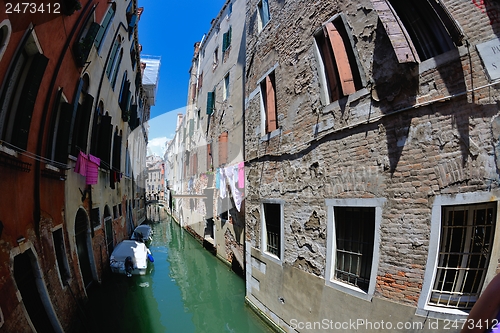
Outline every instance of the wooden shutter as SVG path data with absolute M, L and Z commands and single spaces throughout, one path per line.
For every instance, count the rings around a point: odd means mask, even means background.
M 189 137 L 192 137 L 194 133 L 194 119 L 190 119 L 189 122 L 189 131 L 188 133 Z
M 207 108 L 206 112 L 209 116 L 210 115 L 214 112 L 215 97 L 215 93 L 213 92 L 208 92 L 207 97 Z
M 207 170 L 211 170 L 212 164 L 212 160 L 211 143 L 208 143 L 207 146 Z
M 57 129 L 57 134 L 55 146 L 54 158 L 56 162 L 66 163 L 67 161 L 69 151 L 68 149 L 69 145 L 70 131 L 71 121 L 73 114 L 73 105 L 68 103 L 63 102 L 60 105 L 58 126 Z
M 80 129 L 79 128 L 78 144 L 79 148 L 86 153 L 89 128 L 91 118 L 93 102 L 94 102 L 94 97 L 89 94 L 85 94 L 83 103 L 81 109 L 81 116 L 79 125 Z
M 95 46 L 99 49 L 100 46 L 105 33 L 110 23 L 110 22 L 114 15 L 114 10 L 112 6 L 110 6 L 107 12 L 101 25 L 94 41 Z
M 420 61 L 417 53 L 406 30 L 390 4 L 385 0 L 371 0 L 374 8 L 377 12 L 382 23 L 391 42 L 397 58 L 400 63 L 416 62 Z
M 328 22 L 324 27 L 325 35 L 328 36 L 333 52 L 338 71 L 342 89 L 344 95 L 348 95 L 354 93 L 356 90 L 353 79 L 352 69 L 351 68 L 348 57 L 344 42 L 340 34 L 332 22 Z
M 108 78 L 110 78 L 112 69 L 114 67 L 113 65 L 116 59 L 116 54 L 118 50 L 119 44 L 118 40 L 115 40 L 114 42 L 110 56 L 108 60 L 108 62 L 106 70 L 106 74 Z
M 225 52 L 228 46 L 228 34 L 227 32 L 223 34 L 222 53 L 223 52 Z
M 228 136 L 228 132 L 224 132 L 220 134 L 219 139 L 219 165 L 222 165 L 227 163 L 227 156 Z
M 15 146 L 25 150 L 27 148 L 30 126 L 35 104 L 40 86 L 49 60 L 42 54 L 38 53 L 33 56 L 32 63 L 27 74 L 27 78 L 24 83 L 15 116 L 15 120 L 11 143 Z
M 103 115 L 101 118 L 101 123 L 99 127 L 99 137 L 98 148 L 99 146 L 98 156 L 105 164 L 100 165 L 108 169 L 110 161 L 110 149 L 111 145 L 112 131 L 113 127 L 111 123 L 111 116 Z
M 268 133 L 273 131 L 277 129 L 276 108 L 275 90 L 270 76 L 266 76 L 266 80 L 265 84 L 266 88 L 265 108 L 266 112 L 266 124 Z

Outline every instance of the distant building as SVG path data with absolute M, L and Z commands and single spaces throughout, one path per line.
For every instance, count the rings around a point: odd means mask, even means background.
M 77 331 L 81 321 L 76 320 L 79 304 L 84 301 L 90 288 L 101 281 L 114 245 L 128 237 L 133 227 L 144 221 L 145 178 L 141 166 L 145 164 L 147 135 L 144 125 L 150 114 L 150 97 L 142 86 L 137 25 L 142 8 L 137 8 L 137 1 L 119 2 L 71 0 L 43 4 L 44 13 L 18 13 L 14 4 L 0 0 L 0 185 L 5 190 L 0 193 L 0 294 L 0 332 L 66 332 Z
M 244 97 L 245 21 L 245 0 L 228 0 L 212 23 L 210 30 L 201 42 L 195 44 L 195 50 L 191 66 L 186 113 L 167 152 L 168 160 L 168 183 L 173 195 L 174 214 L 179 218 L 181 225 L 206 242 L 207 246 L 212 247 L 219 257 L 229 262 L 243 266 L 244 223 L 243 176 L 240 181 L 237 176 L 243 172 L 244 137 L 243 124 Z

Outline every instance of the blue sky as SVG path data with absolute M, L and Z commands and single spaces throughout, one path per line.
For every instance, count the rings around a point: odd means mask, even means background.
M 142 46 L 142 55 L 161 56 L 161 61 L 158 90 L 155 106 L 151 108 L 151 114 L 149 138 L 149 148 L 158 155 L 162 150 L 165 140 L 174 137 L 177 113 L 184 113 L 184 109 L 187 99 L 189 72 L 194 50 L 194 43 L 201 40 L 204 34 L 209 32 L 211 20 L 216 17 L 226 0 L 208 0 L 204 1 L 196 0 L 168 1 L 162 0 L 138 0 L 138 7 L 145 7 L 138 25 L 139 33 L 139 42 Z

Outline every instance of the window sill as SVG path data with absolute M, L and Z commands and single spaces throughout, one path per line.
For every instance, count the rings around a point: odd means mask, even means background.
M 326 281 L 326 285 L 332 288 L 344 293 L 358 298 L 366 301 L 371 302 L 373 295 L 365 292 L 359 288 L 336 280 L 324 280 Z
M 343 105 L 348 105 L 370 94 L 370 91 L 366 88 L 362 88 L 352 94 L 342 98 L 339 100 L 334 101 L 324 107 L 321 112 L 322 114 L 326 114 L 341 108 L 340 103 L 340 102 L 345 100 L 347 102 Z
M 0 144 L 0 152 L 3 152 L 9 155 L 17 158 L 18 157 L 18 153 L 14 150 L 7 147 L 2 144 Z
M 282 260 L 280 258 L 273 254 L 265 251 L 261 251 L 262 255 L 267 259 L 281 266 L 282 266 Z
M 282 132 L 281 128 L 279 128 L 275 130 L 266 134 L 260 138 L 260 142 L 266 142 L 275 137 L 281 135 L 281 131 Z
M 430 70 L 433 70 L 441 66 L 445 65 L 449 63 L 457 60 L 461 57 L 467 54 L 467 50 L 466 46 L 461 46 L 456 49 L 449 51 L 424 61 L 419 64 L 419 73 L 420 75 Z
M 455 319 L 459 320 L 462 319 L 466 319 L 469 313 L 459 309 L 446 308 L 431 306 L 428 305 L 423 308 L 417 308 L 415 314 L 416 316 L 420 316 L 435 319 Z

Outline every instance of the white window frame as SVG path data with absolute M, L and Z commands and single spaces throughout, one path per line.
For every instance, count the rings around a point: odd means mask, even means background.
M 282 265 L 284 258 L 284 205 L 285 201 L 280 199 L 263 199 L 260 206 L 261 230 L 261 252 L 263 256 L 280 265 Z M 280 247 L 279 251 L 280 255 L 279 257 L 271 253 L 267 252 L 267 229 L 264 211 L 264 204 L 280 204 Z
M 500 202 L 500 191 L 482 192 L 465 193 L 454 195 L 439 195 L 435 197 L 432 208 L 431 219 L 431 225 L 428 254 L 421 293 L 417 305 L 416 314 L 432 318 L 443 319 L 447 319 L 451 316 L 458 318 L 466 318 L 468 312 L 461 309 L 440 307 L 428 305 L 435 279 L 439 256 L 440 241 L 442 222 L 442 210 L 443 206 L 456 206 L 471 204 L 479 204 L 497 201 L 497 211 L 495 233 L 495 237 L 492 245 L 490 261 L 488 265 L 485 280 L 482 288 L 483 292 L 489 282 L 496 274 L 497 263 L 500 251 L 500 244 L 497 240 L 500 230 L 499 214 Z
M 367 301 L 371 301 L 375 292 L 376 282 L 380 253 L 380 228 L 382 217 L 382 208 L 386 201 L 385 198 L 356 198 L 352 199 L 326 199 L 327 213 L 327 251 L 326 262 L 325 281 L 326 285 L 340 291 Z M 375 208 L 373 251 L 372 263 L 368 291 L 366 292 L 357 287 L 341 281 L 334 278 L 335 274 L 336 260 L 336 239 L 335 224 L 334 207 L 364 207 Z
M 0 30 L 3 30 L 5 33 L 3 40 L 0 40 L 0 62 L 6 50 L 7 46 L 9 43 L 12 31 L 10 20 L 6 19 L 1 22 L 0 23 Z
M 267 12 L 268 17 L 268 21 L 264 23 L 263 20 L 264 12 L 263 0 L 260 0 L 257 5 L 257 29 L 259 34 L 267 25 L 271 20 L 271 16 L 269 6 L 269 1 L 267 0 L 267 4 L 268 14 Z
M 224 76 L 223 93 L 223 100 L 225 101 L 229 98 L 230 94 L 229 92 L 230 84 L 230 74 L 229 72 Z
M 53 244 L 54 248 L 54 253 L 56 262 L 56 266 L 55 264 L 57 270 L 60 283 L 63 289 L 67 288 L 66 287 L 65 283 L 69 283 L 72 279 L 71 271 L 69 267 L 71 267 L 69 265 L 66 245 L 64 231 L 61 223 L 61 225 L 55 227 L 51 229 L 52 239 Z M 54 235 L 52 234 L 58 230 L 62 230 L 61 234 L 62 238 L 64 252 L 63 255 L 63 262 L 60 264 L 67 270 L 68 276 L 67 280 L 63 282 L 63 280 L 59 266 L 60 266 L 59 261 L 58 263 L 57 253 L 55 249 L 56 245 L 54 241 Z

